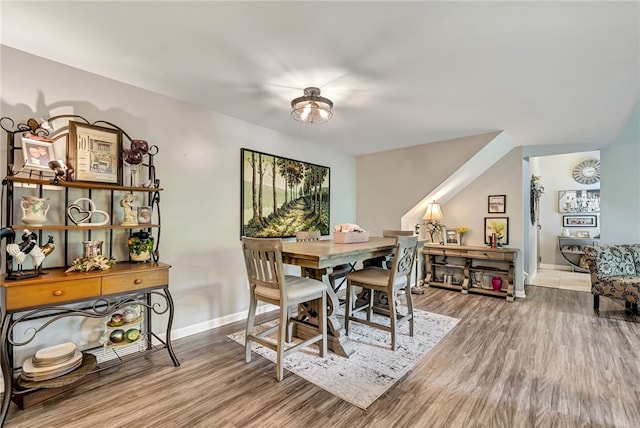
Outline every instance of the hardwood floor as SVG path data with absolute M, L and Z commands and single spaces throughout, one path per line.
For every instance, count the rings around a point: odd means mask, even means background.
M 6 427 L 282 427 L 332 426 L 342 427 L 636 427 L 640 420 L 640 318 L 626 311 L 622 302 L 602 298 L 600 316 L 593 314 L 591 294 L 541 287 L 527 287 L 527 298 L 510 303 L 501 299 L 431 288 L 414 299 L 416 307 L 461 319 L 457 327 L 447 336 L 403 379 L 364 412 L 286 371 L 283 382 L 276 382 L 274 364 L 256 355 L 249 365 L 244 364 L 243 348 L 225 337 L 229 333 L 241 329 L 244 324 L 238 323 L 175 341 L 175 351 L 183 364 L 174 368 L 165 351 L 148 357 L 154 364 L 151 368 L 142 360 L 116 370 L 63 396 L 22 411 L 12 405 Z

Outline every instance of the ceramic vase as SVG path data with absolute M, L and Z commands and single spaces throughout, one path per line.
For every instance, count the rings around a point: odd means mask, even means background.
M 494 291 L 501 291 L 502 285 L 502 278 L 500 277 L 493 277 L 492 280 L 492 286 Z
M 48 198 L 41 198 L 33 196 L 23 196 L 23 199 L 20 203 L 23 213 L 23 217 L 21 218 L 21 222 L 26 225 L 35 226 L 42 226 L 47 220 L 46 216 L 49 209 Z

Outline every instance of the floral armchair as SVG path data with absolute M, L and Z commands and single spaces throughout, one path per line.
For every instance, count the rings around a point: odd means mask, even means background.
M 640 301 L 640 245 L 621 245 L 607 245 L 585 246 L 584 249 L 591 276 L 591 291 L 594 296 L 594 309 L 599 310 L 599 297 L 602 296 L 624 300 L 627 307 L 633 307 L 637 312 L 637 306 Z

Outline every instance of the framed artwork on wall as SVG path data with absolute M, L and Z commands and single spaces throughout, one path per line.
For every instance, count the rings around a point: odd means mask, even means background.
M 78 122 L 70 121 L 69 124 L 68 150 L 69 164 L 73 170 L 72 178 L 76 181 L 80 181 L 106 183 L 122 185 L 122 131 Z
M 506 213 L 506 195 L 488 195 L 488 213 Z
M 572 190 L 558 191 L 558 213 L 593 213 L 600 212 L 600 189 L 585 189 L 581 190 Z
M 509 217 L 484 217 L 485 232 L 484 239 L 486 245 L 491 245 L 491 237 L 494 232 L 497 237 L 497 241 L 499 245 L 509 245 Z
M 563 227 L 597 227 L 597 215 L 564 215 L 563 218 Z
M 241 152 L 241 236 L 256 237 L 294 237 L 296 232 L 320 230 L 321 235 L 328 235 L 330 231 L 330 168 L 306 162 L 281 157 L 243 148 Z

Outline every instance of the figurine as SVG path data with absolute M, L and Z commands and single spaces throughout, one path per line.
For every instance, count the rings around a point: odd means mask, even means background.
M 124 217 L 121 225 L 126 226 L 137 226 L 138 224 L 137 217 L 137 213 L 133 206 L 133 196 L 130 192 L 124 196 L 124 198 L 120 201 L 120 205 L 123 209 L 124 213 Z

